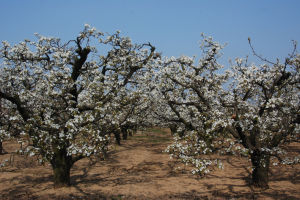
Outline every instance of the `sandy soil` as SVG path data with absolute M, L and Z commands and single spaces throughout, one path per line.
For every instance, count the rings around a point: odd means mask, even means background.
M 233 199 L 300 199 L 300 165 L 288 166 L 272 166 L 270 177 L 270 189 L 262 190 L 255 188 L 249 186 L 249 161 L 245 158 L 229 156 L 223 156 L 224 164 L 224 170 L 218 170 L 214 171 L 205 177 L 200 179 L 192 175 L 188 169 L 183 167 L 174 160 L 170 160 L 168 155 L 162 152 L 170 142 L 170 134 L 166 129 L 164 132 L 154 129 L 154 130 L 136 134 L 127 141 L 123 141 L 122 146 L 113 146 L 108 159 L 103 161 L 92 162 L 87 159 L 83 159 L 75 164 L 71 172 L 71 178 L 72 186 L 67 188 L 54 189 L 52 181 L 52 172 L 51 167 L 47 164 L 43 166 L 39 165 L 34 157 L 26 157 L 16 155 L 13 157 L 10 153 L 15 151 L 18 144 L 9 141 L 4 143 L 4 147 L 8 154 L 0 155 L 0 162 L 6 159 L 11 160 L 7 167 L 0 168 L 0 199 L 101 199 L 110 199 L 114 200 L 127 199 Z M 290 148 L 293 151 L 300 151 L 300 145 L 295 145 Z M 183 168 L 177 169 L 178 165 Z

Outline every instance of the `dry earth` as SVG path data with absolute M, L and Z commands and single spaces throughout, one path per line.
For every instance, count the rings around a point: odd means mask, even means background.
M 170 133 L 166 130 L 154 129 L 138 133 L 126 141 L 123 141 L 122 146 L 114 146 L 107 160 L 101 161 L 94 163 L 84 159 L 76 163 L 71 172 L 71 178 L 72 186 L 68 188 L 53 189 L 52 172 L 51 167 L 47 164 L 43 166 L 39 165 L 34 157 L 27 157 L 15 155 L 13 161 L 10 153 L 15 151 L 18 144 L 11 141 L 4 143 L 4 147 L 8 154 L 0 155 L 0 162 L 6 159 L 11 159 L 11 163 L 7 166 L 0 169 L 0 199 L 75 199 L 109 199 L 113 200 L 130 199 L 246 199 L 300 199 L 300 165 L 288 166 L 283 167 L 279 166 L 272 167 L 270 177 L 270 189 L 265 190 L 261 190 L 249 186 L 249 161 L 245 158 L 229 156 L 223 156 L 224 164 L 224 170 L 217 170 L 201 179 L 193 176 L 187 168 L 176 169 L 181 165 L 170 159 L 168 155 L 162 152 L 170 142 Z M 290 151 L 300 151 L 300 145 L 294 145 L 290 147 Z

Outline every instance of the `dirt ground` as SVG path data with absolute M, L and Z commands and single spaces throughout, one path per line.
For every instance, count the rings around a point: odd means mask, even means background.
M 135 135 L 126 141 L 122 141 L 122 146 L 113 146 L 108 159 L 94 163 L 84 159 L 76 163 L 72 169 L 71 174 L 72 187 L 55 189 L 54 190 L 52 180 L 52 172 L 51 167 L 47 164 L 43 166 L 36 163 L 36 158 L 15 155 L 13 158 L 10 153 L 15 151 L 18 144 L 11 142 L 4 142 L 4 148 L 8 153 L 0 156 L 0 162 L 6 159 L 10 160 L 7 166 L 0 168 L 0 200 L 13 199 L 108 199 L 114 200 L 129 199 L 233 199 L 300 199 L 300 165 L 288 166 L 272 166 L 270 177 L 269 189 L 265 190 L 254 188 L 249 186 L 250 175 L 249 168 L 249 161 L 245 158 L 230 156 L 223 156 L 224 164 L 224 170 L 216 170 L 201 179 L 191 174 L 187 168 L 177 169 L 181 165 L 170 159 L 168 154 L 162 152 L 171 141 L 171 137 L 168 130 L 154 129 L 142 132 L 139 132 Z M 300 150 L 300 145 L 293 145 L 290 150 L 296 151 Z

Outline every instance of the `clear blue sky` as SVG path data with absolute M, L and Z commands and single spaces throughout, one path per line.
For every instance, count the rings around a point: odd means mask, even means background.
M 117 30 L 121 30 L 122 34 L 131 37 L 134 42 L 150 42 L 166 56 L 178 56 L 183 54 L 191 56 L 200 54 L 199 48 L 200 34 L 203 33 L 222 43 L 228 43 L 224 50 L 223 63 L 230 58 L 241 57 L 252 54 L 246 38 L 251 37 L 253 44 L 258 52 L 268 58 L 272 59 L 277 57 L 282 58 L 291 52 L 292 46 L 291 39 L 300 42 L 300 0 L 105 0 L 1 0 L 0 40 L 6 40 L 10 42 L 18 42 L 26 38 L 33 38 L 33 33 L 37 32 L 43 35 L 59 37 L 66 40 L 75 38 L 86 22 L 102 31 L 111 33 Z

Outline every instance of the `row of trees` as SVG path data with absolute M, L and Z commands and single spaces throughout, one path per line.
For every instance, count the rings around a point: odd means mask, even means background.
M 177 58 L 162 57 L 150 43 L 140 44 L 133 44 L 129 38 L 120 36 L 119 31 L 111 35 L 100 32 L 86 24 L 84 29 L 75 40 L 71 40 L 65 43 L 56 38 L 49 38 L 37 35 L 37 41 L 26 40 L 13 46 L 4 41 L 0 52 L 1 64 L 0 73 L 0 96 L 1 102 L 0 137 L 25 135 L 28 139 L 27 153 L 40 155 L 43 160 L 51 163 L 54 174 L 54 185 L 58 187 L 70 184 L 70 169 L 75 162 L 85 157 L 106 152 L 111 133 L 115 134 L 116 141 L 120 144 L 120 133 L 125 139 L 127 130 L 143 126 L 157 125 L 170 127 L 174 134 L 174 143 L 166 149 L 173 156 L 196 167 L 192 173 L 204 175 L 215 164 L 220 167 L 221 163 L 217 160 L 210 159 L 210 154 L 236 151 L 251 158 L 253 170 L 253 183 L 260 187 L 267 187 L 270 159 L 275 156 L 278 162 L 289 164 L 299 162 L 298 158 L 290 159 L 283 158 L 284 152 L 281 148 L 283 144 L 299 140 L 300 120 L 300 79 L 299 75 L 300 55 L 296 53 L 296 48 L 283 64 L 278 61 L 273 63 L 262 58 L 266 63 L 260 66 L 250 65 L 243 59 L 238 59 L 226 72 L 217 60 L 223 47 L 208 37 L 203 36 L 202 55 L 197 65 L 194 58 L 184 56 Z

